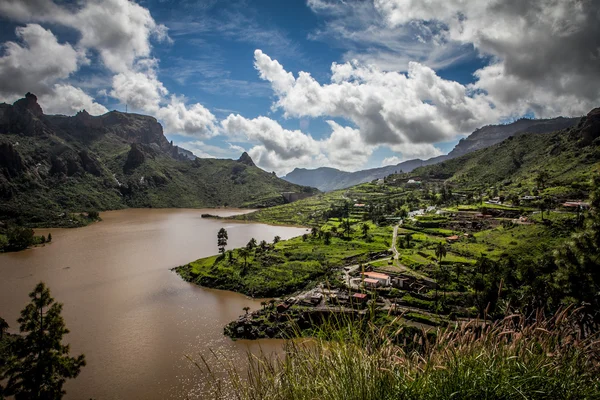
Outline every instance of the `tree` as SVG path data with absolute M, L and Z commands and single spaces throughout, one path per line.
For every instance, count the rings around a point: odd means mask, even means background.
M 438 263 L 441 263 L 441 260 L 446 257 L 447 253 L 447 250 L 445 245 L 443 242 L 439 242 L 436 248 L 435 253 L 435 254 L 438 259 Z
M 33 244 L 34 234 L 34 229 L 15 226 L 8 230 L 7 235 L 9 245 L 12 249 L 17 250 L 25 249 Z
M 368 224 L 364 223 L 361 226 L 362 234 L 363 232 L 363 237 L 366 238 L 368 234 L 369 228 Z
M 238 250 L 238 254 L 244 259 L 244 269 L 247 265 L 247 259 L 250 254 L 250 251 L 247 249 L 249 248 L 241 248 Z
M 52 241 L 52 237 L 51 233 L 49 233 L 47 238 L 47 242 L 51 242 Z
M 317 227 L 313 227 L 311 230 L 311 233 L 314 238 L 316 238 L 317 237 L 319 233 L 319 229 Z
M 348 218 L 342 221 L 342 227 L 344 234 L 347 239 L 349 239 L 352 232 L 352 230 L 350 222 Z
M 250 310 L 250 307 L 246 306 L 242 308 L 244 309 L 242 310 L 244 310 L 246 315 L 247 315 L 249 310 Z
M 330 231 L 326 231 L 324 234 L 324 243 L 325 245 L 329 245 L 331 242 L 331 237 L 332 235 Z
M 273 244 L 276 244 L 280 242 L 281 241 L 281 237 L 277 235 L 278 236 L 275 236 L 273 240 Z
M 260 304 L 263 310 L 266 308 L 267 302 L 265 301 L 261 301 L 261 302 Z
M 63 345 L 62 340 L 64 335 L 69 333 L 61 316 L 62 304 L 55 302 L 45 284 L 40 282 L 29 295 L 31 301 L 21 312 L 21 316 L 18 320 L 22 335 L 14 342 L 11 359 L 4 375 L 7 381 L 4 393 L 18 400 L 23 399 L 60 399 L 66 392 L 62 389 L 66 379 L 71 379 L 77 377 L 82 367 L 86 364 L 84 354 L 74 357 L 69 356 L 69 345 Z
M 3 339 L 4 334 L 7 329 L 9 328 L 9 324 L 1 317 L 0 318 L 0 340 Z
M 537 185 L 539 189 L 544 189 L 548 179 L 549 179 L 549 173 L 543 170 L 538 172 L 535 179 Z
M 578 305 L 584 305 L 587 318 L 586 324 L 600 324 L 600 296 L 598 295 L 600 286 L 600 176 L 596 176 L 594 179 L 589 212 L 585 222 L 584 229 L 574 234 L 571 239 L 555 252 L 555 258 L 558 269 L 556 273 L 558 284 L 565 296 L 569 298 Z
M 410 243 L 412 238 L 412 234 L 407 234 L 409 233 L 405 234 L 405 236 L 406 248 L 410 248 Z
M 255 238 L 251 238 L 251 240 L 247 243 L 246 248 L 250 251 L 254 249 L 257 245 L 257 242 Z
M 218 242 L 219 253 L 224 253 L 225 251 L 225 247 L 227 246 L 228 236 L 227 232 L 225 228 L 221 228 L 218 232 L 217 236 Z
M 263 252 L 267 250 L 268 246 L 267 242 L 264 240 L 263 240 L 259 243 L 259 247 Z

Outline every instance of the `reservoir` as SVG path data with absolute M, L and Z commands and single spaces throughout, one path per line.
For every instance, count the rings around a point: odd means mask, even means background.
M 63 316 L 70 332 L 63 341 L 71 345 L 71 355 L 85 353 L 87 364 L 77 379 L 66 381 L 67 399 L 122 399 L 209 398 L 210 374 L 200 370 L 187 359 L 186 355 L 200 362 L 201 355 L 213 364 L 215 352 L 227 362 L 240 366 L 245 364 L 248 351 L 280 352 L 282 342 L 277 340 L 247 341 L 233 341 L 223 335 L 223 326 L 243 313 L 243 307 L 260 308 L 260 299 L 252 299 L 236 293 L 201 288 L 184 281 L 170 269 L 202 257 L 217 254 L 217 232 L 222 226 L 228 230 L 228 249 L 244 246 L 251 238 L 272 242 L 275 235 L 286 239 L 306 233 L 303 228 L 250 224 L 201 218 L 202 212 L 228 217 L 248 210 L 130 209 L 100 213 L 103 221 L 83 228 L 36 230 L 36 234 L 52 234 L 52 244 L 15 253 L 0 254 L 0 314 L 10 325 L 9 332 L 18 332 L 17 317 L 29 300 L 28 295 L 39 281 L 45 282 L 56 301 L 64 303 Z M 214 372 L 220 374 L 226 367 L 214 361 Z

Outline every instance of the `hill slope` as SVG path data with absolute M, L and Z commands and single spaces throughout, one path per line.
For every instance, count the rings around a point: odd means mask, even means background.
M 547 174 L 543 186 L 548 194 L 567 195 L 576 196 L 580 189 L 586 189 L 592 175 L 598 173 L 600 158 L 600 108 L 596 108 L 580 119 L 576 126 L 555 132 L 535 135 L 524 135 L 512 136 L 500 143 L 441 163 L 416 169 L 409 174 L 412 178 L 425 179 L 442 179 L 463 187 L 480 187 L 493 185 L 520 190 L 538 186 L 537 178 L 540 173 Z
M 293 183 L 315 187 L 323 191 L 330 191 L 349 187 L 381 178 L 401 171 L 409 172 L 421 166 L 431 165 L 491 146 L 502 141 L 511 136 L 529 133 L 547 133 L 571 127 L 578 122 L 580 118 L 567 118 L 560 117 L 552 119 L 522 119 L 506 125 L 491 125 L 478 129 L 466 138 L 462 139 L 448 155 L 439 156 L 426 160 L 417 159 L 405 161 L 395 165 L 353 172 L 340 171 L 334 168 L 318 168 L 313 170 L 297 168 L 282 178 Z
M 279 204 L 316 193 L 315 189 L 292 184 L 256 167 L 248 155 L 244 154 L 238 161 L 232 160 L 191 158 L 191 153 L 172 145 L 164 136 L 161 125 L 152 117 L 113 111 L 95 118 L 84 111 L 73 117 L 54 115 L 44 115 L 34 95 L 29 94 L 12 105 L 0 104 L 0 221 L 10 221 L 18 224 L 44 226 L 70 226 L 69 213 L 90 210 L 103 210 L 130 207 L 211 207 L 215 206 L 258 207 Z

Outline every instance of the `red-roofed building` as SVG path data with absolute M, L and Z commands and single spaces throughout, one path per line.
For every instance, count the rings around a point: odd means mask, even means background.
M 373 272 L 365 272 L 361 274 L 365 279 L 370 279 L 377 280 L 381 286 L 390 286 L 391 284 L 391 278 L 389 275 L 381 273 Z
M 376 279 L 366 278 L 363 281 L 364 285 L 368 287 L 374 288 L 380 285 L 380 281 Z
M 366 302 L 368 298 L 367 295 L 368 294 L 360 293 L 355 293 L 352 297 L 355 302 L 361 303 Z

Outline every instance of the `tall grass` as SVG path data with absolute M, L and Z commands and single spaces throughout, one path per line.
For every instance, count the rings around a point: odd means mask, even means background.
M 320 400 L 451 399 L 600 399 L 600 343 L 596 336 L 582 337 L 578 324 L 580 316 L 577 310 L 563 310 L 548 319 L 541 312 L 529 323 L 522 315 L 512 315 L 494 323 L 475 322 L 438 330 L 436 335 L 420 334 L 413 338 L 419 345 L 415 347 L 397 343 L 403 329 L 396 321 L 381 328 L 369 323 L 367 330 L 350 321 L 345 329 L 329 330 L 326 324 L 321 328 L 325 337 L 306 341 L 292 340 L 286 343 L 286 356 L 280 358 L 250 355 L 248 370 L 242 373 L 233 366 L 225 382 L 215 380 L 215 387 L 233 387 L 233 393 L 224 394 L 216 389 L 224 397 L 242 400 L 275 399 L 296 400 Z

